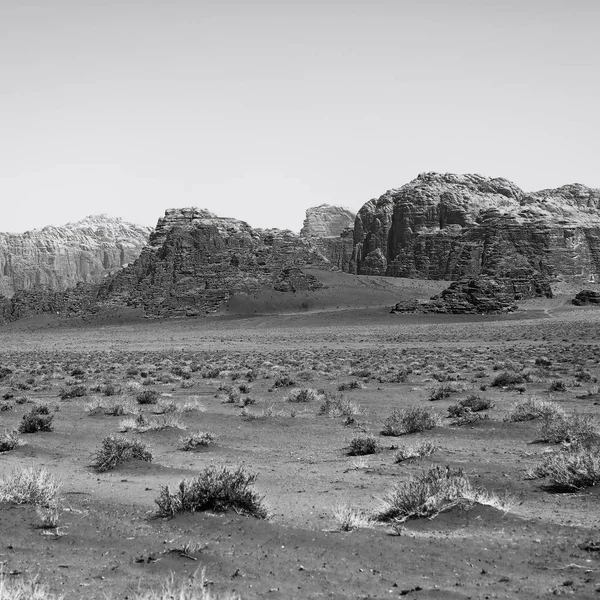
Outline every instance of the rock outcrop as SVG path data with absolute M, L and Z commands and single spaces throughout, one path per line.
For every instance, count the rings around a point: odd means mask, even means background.
M 600 291 L 586 289 L 579 292 L 571 302 L 575 305 L 578 306 L 593 304 L 595 305 L 600 304 Z
M 333 267 L 343 271 L 349 271 L 353 248 L 353 234 L 355 219 L 355 214 L 346 208 L 324 204 L 319 206 L 307 209 L 306 216 L 300 235 L 314 244 Z
M 527 194 L 509 181 L 478 176 L 426 173 L 398 189 L 390 190 L 378 199 L 367 202 L 358 213 L 354 230 L 354 247 L 350 270 L 354 273 L 418 278 L 455 280 L 485 274 L 502 277 L 514 267 L 527 267 L 549 278 L 559 276 L 573 283 L 597 280 L 600 273 L 600 191 L 576 184 Z
M 475 278 L 465 278 L 452 282 L 449 287 L 427 301 L 417 301 L 398 303 L 392 308 L 391 313 L 440 313 L 463 314 L 498 314 L 514 311 L 517 307 L 515 301 L 529 298 L 542 297 L 552 297 L 552 292 L 547 279 L 528 269 L 517 269 L 510 272 L 503 278 L 496 278 L 485 275 L 481 275 Z
M 103 278 L 135 260 L 148 240 L 151 228 L 130 224 L 118 218 L 99 215 L 60 227 L 50 226 L 20 234 L 0 233 L 0 294 L 10 297 L 19 290 L 28 290 L 40 285 L 56 291 L 62 291 L 75 286 L 78 282 L 99 283 Z

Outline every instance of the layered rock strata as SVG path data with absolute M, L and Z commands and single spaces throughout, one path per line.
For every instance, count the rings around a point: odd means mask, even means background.
M 61 291 L 74 286 L 79 282 L 100 283 L 103 278 L 135 260 L 146 243 L 151 229 L 128 223 L 118 218 L 112 218 L 105 215 L 89 216 L 81 221 L 60 227 L 50 226 L 20 234 L 0 233 L 0 294 L 10 297 L 19 290 L 30 289 L 42 285 L 52 290 Z
M 350 271 L 361 274 L 456 280 L 465 277 L 475 277 L 483 273 L 502 276 L 513 267 L 528 267 L 547 277 L 560 276 L 571 282 L 595 281 L 600 273 L 600 191 L 577 184 L 531 193 L 524 192 L 508 180 L 471 175 L 426 173 L 409 183 L 365 204 L 358 213 L 354 230 L 354 245 Z
M 600 304 L 600 291 L 586 289 L 579 292 L 571 302 L 575 305 L 578 306 L 593 304 L 595 305 Z

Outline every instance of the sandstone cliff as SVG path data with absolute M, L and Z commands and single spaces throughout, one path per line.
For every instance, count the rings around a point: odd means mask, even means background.
M 457 279 L 486 273 L 501 276 L 514 267 L 530 268 L 547 277 L 560 276 L 573 283 L 596 280 L 600 271 L 600 191 L 576 184 L 527 194 L 506 179 L 467 175 L 427 173 L 400 188 L 389 191 L 378 199 L 367 202 L 358 212 L 354 232 L 354 247 L 350 270 L 355 273 L 436 279 Z
M 139 255 L 152 229 L 131 224 L 117 218 L 100 215 L 88 217 L 84 220 L 59 227 L 50 226 L 20 234 L 0 233 L 0 294 L 10 297 L 17 291 L 42 285 L 52 290 L 62 291 L 81 282 L 100 283 L 105 276 L 134 261 Z
M 346 208 L 324 204 L 319 206 L 307 209 L 306 216 L 300 235 L 313 243 L 334 268 L 344 271 L 349 271 L 353 248 L 353 233 L 355 218 L 355 214 Z

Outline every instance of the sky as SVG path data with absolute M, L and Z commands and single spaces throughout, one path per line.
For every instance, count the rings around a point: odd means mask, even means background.
M 577 182 L 600 188 L 600 34 L 600 2 L 589 0 L 0 0 L 0 231 L 19 231 L 78 220 L 89 214 L 105 213 L 152 227 L 167 208 L 194 206 L 247 221 L 253 226 L 300 229 L 306 208 L 326 203 L 359 209 L 365 202 L 428 171 L 470 173 L 509 178 L 527 192 Z

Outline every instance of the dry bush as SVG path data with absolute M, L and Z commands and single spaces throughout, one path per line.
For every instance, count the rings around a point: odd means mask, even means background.
M 87 388 L 83 385 L 74 385 L 74 386 L 62 388 L 59 392 L 59 396 L 62 400 L 66 400 L 85 396 L 87 393 Z
M 342 395 L 338 395 L 334 396 L 327 396 L 320 406 L 317 415 L 326 416 L 334 418 L 342 416 L 356 416 L 364 413 L 364 409 L 361 405 L 353 401 L 348 400 Z
M 181 449 L 185 451 L 190 451 L 201 447 L 205 447 L 215 442 L 216 437 L 213 433 L 197 431 L 199 432 L 190 432 L 187 436 L 180 438 Z
M 197 478 L 192 480 L 182 480 L 175 492 L 171 492 L 168 486 L 163 487 L 159 496 L 155 501 L 158 507 L 158 515 L 171 517 L 184 512 L 196 512 L 209 510 L 220 512 L 232 508 L 237 511 L 259 518 L 267 518 L 267 512 L 262 503 L 263 498 L 252 487 L 258 475 L 246 472 L 241 466 L 234 470 L 224 467 L 209 466 L 203 470 Z
M 416 406 L 412 406 L 401 409 L 395 409 L 389 417 L 384 422 L 384 426 L 381 432 L 384 435 L 393 436 L 397 436 L 429 430 L 441 425 L 441 418 L 439 414 L 429 409 Z
M 494 403 L 491 399 L 482 397 L 475 394 L 471 394 L 466 398 L 462 399 L 457 403 L 448 407 L 448 412 L 450 417 L 459 417 L 470 412 L 478 412 L 490 409 L 494 407 Z
M 544 457 L 528 474 L 530 478 L 549 478 L 548 488 L 564 491 L 575 491 L 596 485 L 600 482 L 600 445 L 579 446 L 553 453 Z
M 138 417 L 125 419 L 120 424 L 118 429 L 122 432 L 133 431 L 143 433 L 150 431 L 159 431 L 169 428 L 182 429 L 186 429 L 186 426 L 180 422 L 178 417 L 172 414 L 166 414 L 148 418 L 144 414 L 140 413 L 136 416 Z
M 394 487 L 384 498 L 384 506 L 377 515 L 377 519 L 381 521 L 389 521 L 402 522 L 409 519 L 420 518 L 430 518 L 461 503 L 475 503 L 489 505 L 504 510 L 508 510 L 513 500 L 507 497 L 503 499 L 482 489 L 474 487 L 461 469 L 453 470 L 448 467 L 435 466 L 409 479 L 405 484 Z
M 0 501 L 9 502 L 13 502 L 17 504 L 30 504 L 45 507 L 57 505 L 60 493 L 61 483 L 54 479 L 48 471 L 42 468 L 27 467 L 14 469 L 6 478 L 0 480 Z
M 0 434 L 0 453 L 10 451 L 15 449 L 20 446 L 24 444 L 24 443 L 19 436 L 19 432 L 14 429 L 12 430 L 4 430 L 2 434 Z
M 289 393 L 286 398 L 287 402 L 300 403 L 304 403 L 318 400 L 322 397 L 316 389 L 308 388 L 293 388 Z
M 435 452 L 438 448 L 433 443 L 426 441 L 427 442 L 422 442 L 415 445 L 400 447 L 394 455 L 394 463 L 400 463 L 406 460 L 414 458 L 420 458 L 429 456 Z
M 526 379 L 524 375 L 520 373 L 509 372 L 505 371 L 496 376 L 492 381 L 491 384 L 492 387 L 509 387 L 525 383 Z
M 0 569 L 0 600 L 62 600 L 65 596 L 57 596 L 48 592 L 45 587 L 40 584 L 36 578 L 26 581 L 22 577 L 17 578 L 13 577 L 7 578 Z
M 348 455 L 353 456 L 358 456 L 378 453 L 382 451 L 382 447 L 377 437 L 370 435 L 360 435 L 355 437 L 350 441 Z
M 158 403 L 159 393 L 155 390 L 146 390 L 139 392 L 136 396 L 136 401 L 141 405 L 152 405 Z
M 153 452 L 147 445 L 140 441 L 114 436 L 108 436 L 102 440 L 100 449 L 96 452 L 92 465 L 95 470 L 99 472 L 104 472 L 112 469 L 124 462 L 131 460 L 140 460 L 150 462 L 153 460 Z
M 361 384 L 358 380 L 352 380 L 352 381 L 340 383 L 337 388 L 339 392 L 355 389 L 359 389 L 363 387 Z
M 551 414 L 545 417 L 539 431 L 539 441 L 551 443 L 560 443 L 565 442 L 586 445 L 599 439 L 598 427 L 596 421 L 591 417 L 578 414 L 568 415 L 557 413 L 559 414 Z
M 38 405 L 33 407 L 29 412 L 24 415 L 17 430 L 22 433 L 34 433 L 40 431 L 44 431 L 48 432 L 53 430 L 52 423 L 54 416 L 50 414 L 49 408 L 45 405 Z
M 541 418 L 551 418 L 557 416 L 564 416 L 565 412 L 560 406 L 552 402 L 542 400 L 534 396 L 526 400 L 518 403 L 514 406 L 504 420 L 512 422 L 516 422 L 533 420 Z

